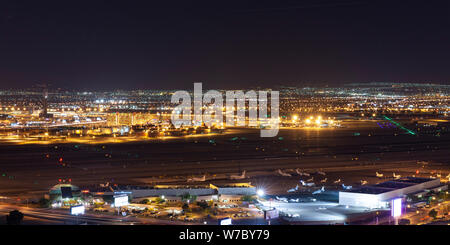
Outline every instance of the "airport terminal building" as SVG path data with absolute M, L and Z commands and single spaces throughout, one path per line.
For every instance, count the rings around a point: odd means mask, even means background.
M 235 202 L 239 201 L 241 197 L 246 195 L 251 196 L 256 195 L 256 188 L 249 183 L 231 183 L 224 185 L 212 185 L 214 184 L 196 186 L 178 185 L 166 185 L 144 186 L 114 186 L 114 185 L 102 188 L 97 188 L 89 190 L 85 190 L 96 196 L 104 196 L 127 195 L 134 201 L 139 201 L 145 199 L 151 199 L 157 197 L 164 197 L 165 200 L 169 202 L 177 202 L 182 200 L 182 196 L 188 194 L 198 197 L 195 199 L 199 201 L 206 200 L 204 201 L 215 200 L 222 202 Z
M 411 194 L 422 193 L 427 190 L 434 191 L 447 190 L 447 185 L 441 185 L 440 179 L 421 178 L 413 177 L 407 177 L 399 179 L 388 181 L 376 185 L 368 186 L 364 186 L 349 190 L 339 191 L 339 204 L 341 205 L 371 208 L 385 208 L 389 207 L 391 201 L 396 198 L 401 198 Z

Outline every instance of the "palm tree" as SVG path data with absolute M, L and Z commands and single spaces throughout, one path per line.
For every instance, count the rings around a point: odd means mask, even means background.
M 434 209 L 432 209 L 429 213 L 428 215 L 434 219 L 437 217 L 438 212 Z

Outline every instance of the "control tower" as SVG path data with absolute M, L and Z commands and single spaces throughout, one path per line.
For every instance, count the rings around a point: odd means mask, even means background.
M 43 84 L 38 86 L 43 88 L 43 96 L 41 102 L 43 111 L 42 109 L 42 111 L 39 116 L 45 118 L 52 118 L 53 116 L 53 114 L 48 114 L 47 107 L 48 109 L 48 91 L 47 84 Z

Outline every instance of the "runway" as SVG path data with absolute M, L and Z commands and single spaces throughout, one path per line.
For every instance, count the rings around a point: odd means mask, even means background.
M 290 177 L 282 177 L 274 172 L 278 169 L 289 172 L 296 168 L 313 173 L 321 169 L 327 172 L 328 181 L 343 180 L 346 185 L 356 185 L 363 179 L 373 183 L 380 181 L 375 176 L 375 171 L 382 172 L 389 178 L 395 170 L 396 174 L 409 175 L 420 169 L 422 175 L 428 177 L 432 171 L 440 171 L 444 174 L 449 171 L 450 136 L 444 135 L 440 137 L 407 135 L 395 129 L 381 129 L 373 122 L 350 122 L 345 128 L 308 130 L 304 129 L 281 129 L 278 136 L 273 138 L 260 138 L 258 129 L 230 129 L 233 133 L 203 137 L 191 137 L 145 142 L 137 142 L 117 144 L 62 144 L 40 145 L 3 145 L 0 149 L 0 196 L 40 197 L 61 179 L 71 180 L 73 184 L 81 186 L 96 185 L 106 182 L 124 184 L 186 183 L 187 177 L 207 175 L 207 183 L 224 183 L 229 182 L 228 176 L 246 170 L 249 178 L 240 181 L 251 182 L 255 185 L 265 186 L 273 194 L 284 192 L 298 183 L 299 177 L 294 174 Z M 429 161 L 430 165 L 420 166 L 416 161 Z
M 0 216 L 1 220 L 0 225 L 6 222 L 5 216 L 12 210 L 18 210 L 24 214 L 23 224 L 32 225 L 39 225 L 43 224 L 50 225 L 74 225 L 78 224 L 97 225 L 143 225 L 147 224 L 152 225 L 156 224 L 159 225 L 178 225 L 193 224 L 179 221 L 171 221 L 159 219 L 130 217 L 132 216 L 123 217 L 115 215 L 95 214 L 90 213 L 78 216 L 70 215 L 69 210 L 46 209 L 38 208 L 32 208 L 8 204 L 0 204 Z

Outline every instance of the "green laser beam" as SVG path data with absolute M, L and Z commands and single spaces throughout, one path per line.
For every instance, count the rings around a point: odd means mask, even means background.
M 415 132 L 411 130 L 406 128 L 399 123 L 386 116 L 383 116 L 385 119 L 399 127 L 400 129 L 404 130 L 408 133 L 412 135 L 416 135 L 416 133 Z

